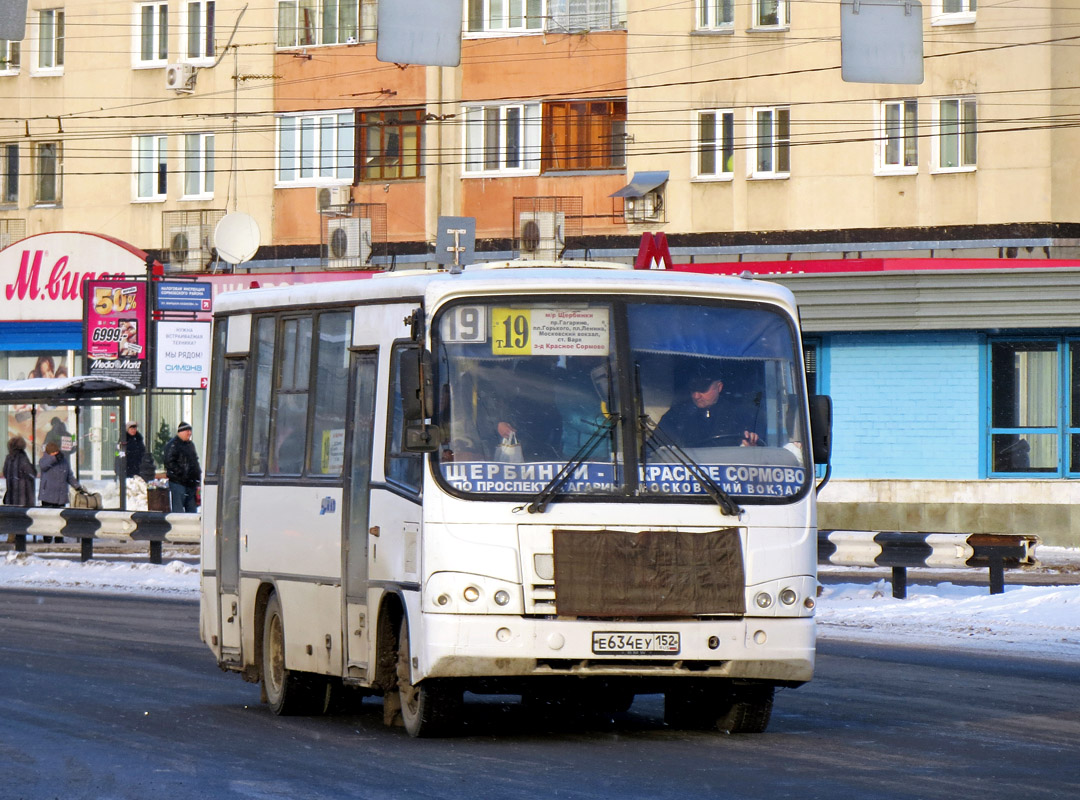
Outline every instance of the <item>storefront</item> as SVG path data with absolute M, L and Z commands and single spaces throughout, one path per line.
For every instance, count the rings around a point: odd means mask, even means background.
M 32 235 L 0 251 L 0 379 L 48 378 L 80 375 L 83 369 L 83 309 L 82 286 L 84 279 L 105 276 L 146 276 L 146 253 L 118 240 L 91 233 L 61 232 Z M 119 426 L 115 411 L 98 408 L 88 409 L 77 423 L 74 408 L 17 404 L 0 407 L 0 431 L 5 442 L 17 434 L 32 443 L 35 460 L 47 442 L 56 441 L 78 466 L 81 475 L 93 479 L 111 476 Z

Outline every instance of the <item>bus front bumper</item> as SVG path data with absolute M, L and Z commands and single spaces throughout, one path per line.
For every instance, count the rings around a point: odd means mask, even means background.
M 813 618 L 754 618 L 640 622 L 538 619 L 516 616 L 435 614 L 425 615 L 423 655 L 414 666 L 414 680 L 430 677 L 498 677 L 560 675 L 594 676 L 713 677 L 798 683 L 810 680 L 814 670 L 815 630 Z

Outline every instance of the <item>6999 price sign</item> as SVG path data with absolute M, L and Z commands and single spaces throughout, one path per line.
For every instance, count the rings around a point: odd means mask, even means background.
M 86 375 L 117 378 L 130 382 L 140 389 L 146 382 L 146 363 L 148 347 L 147 322 L 147 284 L 140 280 L 88 280 L 85 286 L 85 333 Z

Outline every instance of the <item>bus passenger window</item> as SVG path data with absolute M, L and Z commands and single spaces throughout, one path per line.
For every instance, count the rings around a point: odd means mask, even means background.
M 344 461 L 345 427 L 349 354 L 348 347 L 351 337 L 351 312 L 322 313 L 318 319 L 318 328 L 314 398 L 313 434 L 309 442 L 308 466 L 310 475 L 336 476 L 341 474 Z
M 305 451 L 312 336 L 312 318 L 308 316 L 297 319 L 284 319 L 282 330 L 281 355 L 273 405 L 275 412 L 273 416 L 273 443 L 271 451 L 270 473 L 277 475 L 299 475 L 303 470 L 304 455 Z
M 390 423 L 387 427 L 388 435 L 385 472 L 388 481 L 419 491 L 421 485 L 423 462 L 421 453 L 405 453 L 402 447 L 404 436 L 404 420 L 400 376 L 400 364 L 403 357 L 416 358 L 417 348 L 412 345 L 396 345 L 391 354 L 391 371 L 392 403 Z
M 273 372 L 275 359 L 275 343 L 276 319 L 272 317 L 262 317 L 256 321 L 253 361 L 255 367 L 254 384 L 250 414 L 250 431 L 246 464 L 246 472 L 251 475 L 261 475 L 266 473 L 268 461 L 271 401 Z

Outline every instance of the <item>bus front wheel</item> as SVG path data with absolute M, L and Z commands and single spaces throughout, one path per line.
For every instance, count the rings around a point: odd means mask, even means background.
M 268 601 L 264 620 L 262 650 L 262 687 L 271 710 L 277 715 L 315 715 L 325 713 L 329 698 L 329 684 L 324 676 L 288 670 L 285 665 L 285 646 L 283 618 L 280 601 L 276 594 L 271 594 Z
M 683 729 L 717 730 L 732 734 L 765 732 L 770 721 L 774 695 L 774 687 L 767 684 L 734 685 L 723 687 L 695 683 L 669 689 L 665 694 L 665 722 L 672 727 Z
M 402 722 L 408 734 L 413 737 L 426 738 L 446 735 L 460 719 L 463 700 L 463 690 L 447 680 L 428 679 L 413 685 L 411 675 L 411 653 L 408 620 L 403 617 L 399 631 L 396 675 Z

